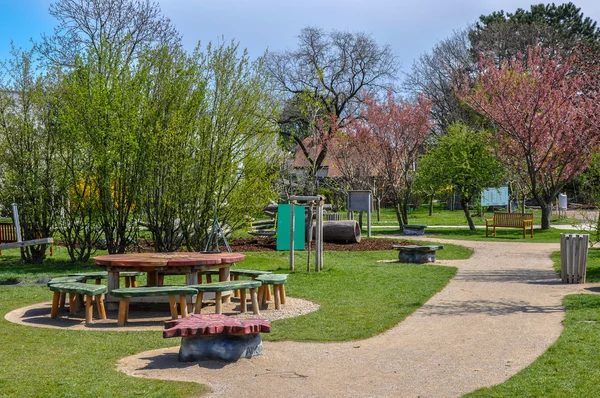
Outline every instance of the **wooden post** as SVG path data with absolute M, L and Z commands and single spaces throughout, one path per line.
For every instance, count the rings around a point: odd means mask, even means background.
M 290 212 L 291 210 L 290 220 L 290 270 L 294 272 L 294 234 L 295 216 L 294 218 L 295 212 L 295 205 L 296 201 L 292 200 L 291 202 L 290 200 Z

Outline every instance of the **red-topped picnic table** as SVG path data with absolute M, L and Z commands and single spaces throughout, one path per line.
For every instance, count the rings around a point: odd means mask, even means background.
M 230 253 L 176 252 L 174 253 L 143 253 L 117 254 L 94 257 L 95 264 L 106 269 L 108 273 L 108 293 L 106 298 L 108 303 L 117 303 L 118 299 L 110 296 L 111 291 L 120 287 L 119 273 L 134 271 L 147 273 L 147 286 L 158 286 L 160 281 L 159 274 L 185 274 L 186 285 L 194 285 L 198 283 L 198 272 L 214 269 L 219 269 L 219 281 L 229 281 L 230 265 L 245 260 L 245 256 L 240 253 Z

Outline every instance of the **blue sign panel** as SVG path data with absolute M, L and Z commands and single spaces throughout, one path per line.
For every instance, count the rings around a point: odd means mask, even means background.
M 509 200 L 508 197 L 508 187 L 502 187 L 498 188 L 492 188 L 484 189 L 481 196 L 481 207 L 492 206 L 501 206 L 508 205 Z

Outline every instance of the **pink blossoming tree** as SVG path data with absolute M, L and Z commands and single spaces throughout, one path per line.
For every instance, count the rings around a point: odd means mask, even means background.
M 459 97 L 469 106 L 492 121 L 497 129 L 497 138 L 501 144 L 499 154 L 506 165 L 525 180 L 542 210 L 542 229 L 549 229 L 553 201 L 568 181 L 583 171 L 590 162 L 591 154 L 597 150 L 600 137 L 597 116 L 600 110 L 597 94 L 593 80 L 596 75 L 583 70 L 576 54 L 566 58 L 561 57 L 557 51 L 537 47 L 530 48 L 525 56 L 521 55 L 497 65 L 497 60 L 490 56 L 481 56 L 479 63 L 479 72 L 476 77 L 463 76 L 457 91 Z
M 420 151 L 423 147 L 426 139 L 432 128 L 431 113 L 431 101 L 422 96 L 413 101 L 396 100 L 392 94 L 388 93 L 387 100 L 380 102 L 368 95 L 364 99 L 364 107 L 361 119 L 353 122 L 351 126 L 353 136 L 365 144 L 363 151 L 363 156 L 372 166 L 377 168 L 388 192 L 395 209 L 400 227 L 407 223 L 407 209 L 410 196 L 415 162 Z

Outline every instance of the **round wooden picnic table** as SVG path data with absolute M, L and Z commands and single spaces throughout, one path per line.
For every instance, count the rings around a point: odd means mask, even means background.
M 184 252 L 160 253 L 138 253 L 105 255 L 95 257 L 94 262 L 108 271 L 108 298 L 112 290 L 119 288 L 119 272 L 136 271 L 147 273 L 147 286 L 159 286 L 159 273 L 172 274 L 186 274 L 186 285 L 193 285 L 198 283 L 198 272 L 210 269 L 219 269 L 219 281 L 228 281 L 230 265 L 245 260 L 245 255 L 238 253 L 230 253 L 226 252 L 220 253 Z

